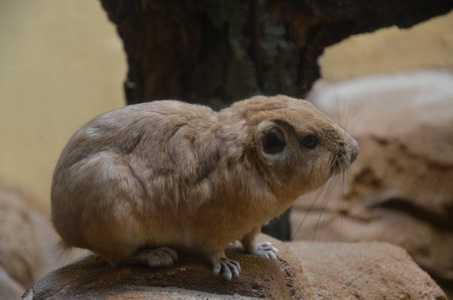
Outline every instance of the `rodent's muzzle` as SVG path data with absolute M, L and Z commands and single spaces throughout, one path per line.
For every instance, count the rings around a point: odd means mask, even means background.
M 359 153 L 359 149 L 360 149 L 358 141 L 357 141 L 354 139 L 353 139 L 350 145 L 350 164 L 351 164 L 356 160 Z

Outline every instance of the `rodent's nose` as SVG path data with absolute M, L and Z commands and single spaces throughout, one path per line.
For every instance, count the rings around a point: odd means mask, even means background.
M 356 160 L 359 153 L 359 143 L 355 140 L 353 140 L 352 144 L 351 142 L 350 154 L 351 158 L 350 160 L 350 164 L 351 164 Z

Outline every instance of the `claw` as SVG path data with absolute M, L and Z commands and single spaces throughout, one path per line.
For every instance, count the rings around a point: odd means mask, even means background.
M 272 246 L 273 245 L 269 242 L 261 242 L 263 243 L 258 243 L 255 251 L 254 254 L 264 257 L 268 259 L 277 260 L 277 255 L 275 254 L 279 252 L 279 251 L 276 247 Z
M 213 272 L 216 276 L 217 275 L 220 273 L 221 269 L 222 266 L 221 266 L 220 262 L 215 262 L 213 265 Z
M 229 259 L 225 257 L 221 258 L 213 263 L 213 273 L 217 275 L 217 273 L 221 275 L 223 279 L 230 281 L 233 277 L 238 277 L 241 270 L 240 265 L 238 262 Z
M 222 274 L 221 274 L 223 279 L 230 281 L 232 278 L 232 273 L 229 267 L 228 267 L 224 265 L 223 266 L 222 270 L 223 268 Z

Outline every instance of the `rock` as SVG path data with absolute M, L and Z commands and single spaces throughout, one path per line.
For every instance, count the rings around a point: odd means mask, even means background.
M 63 265 L 61 261 L 50 256 L 49 248 L 56 244 L 57 237 L 45 215 L 31 205 L 29 199 L 24 194 L 14 190 L 0 187 L 0 299 L 18 299 L 27 288 L 36 280 L 52 269 Z
M 17 280 L 13 279 L 3 267 L 0 267 L 0 299 L 11 300 L 20 298 L 24 292 L 24 288 Z
M 307 280 L 304 276 L 299 262 L 283 243 L 263 235 L 259 239 L 270 240 L 280 249 L 279 261 L 274 261 L 252 255 L 242 254 L 238 247 L 231 247 L 227 252 L 227 257 L 240 262 L 242 271 L 239 277 L 228 282 L 217 276 L 213 275 L 210 264 L 202 257 L 188 253 L 180 253 L 180 259 L 174 266 L 163 269 L 155 269 L 145 266 L 135 266 L 113 267 L 102 259 L 94 255 L 89 255 L 72 264 L 66 266 L 48 274 L 33 285 L 24 296 L 24 299 L 62 299 L 79 297 L 85 299 L 101 299 L 108 296 L 115 296 L 115 299 L 141 299 L 145 297 L 155 299 L 168 299 L 169 295 L 176 299 L 204 299 L 213 297 L 219 299 L 253 299 L 259 298 L 274 299 L 306 299 L 311 297 L 310 289 L 306 287 Z
M 259 240 L 271 240 L 280 250 L 278 262 L 243 253 L 238 246 L 229 248 L 227 255 L 241 263 L 242 271 L 240 277 L 228 282 L 212 274 L 210 266 L 199 255 L 191 256 L 185 253 L 176 265 L 165 269 L 152 269 L 146 266 L 129 266 L 114 268 L 95 255 L 89 255 L 73 263 L 48 274 L 33 285 L 24 296 L 25 300 L 78 298 L 83 299 L 261 299 L 318 299 L 347 298 L 359 296 L 365 299 L 396 299 L 394 296 L 403 296 L 397 299 L 446 299 L 442 291 L 431 278 L 416 265 L 403 249 L 380 243 L 340 244 L 295 242 L 290 244 L 285 244 L 262 235 Z
M 416 265 L 406 251 L 401 248 L 384 243 L 327 243 L 293 242 L 291 248 L 302 264 L 305 275 L 308 279 L 314 295 L 312 299 L 436 299 L 448 299 L 439 287 L 429 276 Z
M 14 191 L 2 189 L 0 191 L 0 263 L 8 274 L 23 287 L 27 287 L 43 274 L 43 270 L 42 249 L 40 249 L 38 239 L 34 229 L 32 213 L 27 207 L 22 196 Z
M 447 290 L 453 290 L 453 99 L 453 74 L 447 71 L 421 70 L 416 72 L 389 76 L 381 75 L 333 84 L 323 81 L 317 83 L 310 97 L 340 123 L 348 122 L 346 128 L 354 127 L 351 134 L 360 142 L 360 153 L 356 163 L 344 179 L 352 181 L 353 185 L 345 184 L 343 197 L 341 190 L 341 176 L 337 180 L 338 185 L 320 196 L 316 204 L 312 205 L 314 194 L 299 199 L 294 205 L 291 220 L 296 239 L 303 240 L 356 242 L 361 241 L 385 241 L 405 248 L 415 261 Z

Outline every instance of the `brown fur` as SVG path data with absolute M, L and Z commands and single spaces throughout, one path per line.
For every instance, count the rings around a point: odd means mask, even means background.
M 255 247 L 254 238 L 261 226 L 287 209 L 296 197 L 319 187 L 329 177 L 334 158 L 341 152 L 341 163 L 347 168 L 358 153 L 358 142 L 309 102 L 283 96 L 267 97 L 260 96 L 235 103 L 229 108 L 216 113 L 207 107 L 175 101 L 160 101 L 129 106 L 98 116 L 74 134 L 62 153 L 54 173 L 52 188 L 52 222 L 66 245 L 89 249 L 115 264 L 126 261 L 143 247 L 184 246 L 203 251 L 214 261 L 224 257 L 224 250 L 228 242 L 240 240 L 251 253 Z M 283 130 L 287 143 L 285 150 L 277 155 L 265 155 L 261 149 L 261 139 L 265 131 L 276 126 Z M 299 138 L 314 133 L 319 139 L 319 145 L 311 150 L 301 147 Z

